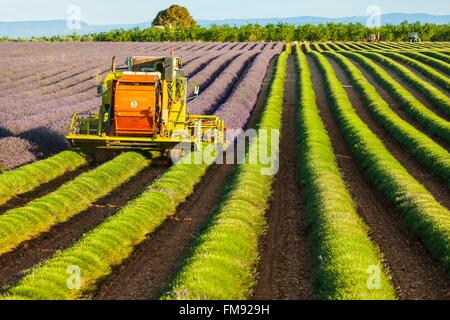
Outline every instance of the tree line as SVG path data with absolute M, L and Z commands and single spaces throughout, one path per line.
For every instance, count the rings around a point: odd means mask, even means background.
M 208 27 L 203 27 L 196 25 L 189 27 L 173 27 L 123 30 L 121 29 L 108 32 L 80 35 L 58 36 L 27 39 L 33 41 L 78 41 L 149 42 L 177 41 L 181 42 L 196 41 L 229 42 L 264 41 L 268 42 L 281 41 L 365 41 L 371 34 L 380 32 L 381 41 L 406 41 L 410 32 L 418 32 L 423 41 L 450 41 L 450 24 L 443 25 L 414 23 L 404 22 L 398 25 L 386 25 L 378 29 L 371 29 L 360 23 L 340 24 L 331 23 L 315 25 L 307 24 L 298 26 L 286 24 L 271 24 L 264 26 L 256 24 L 248 24 L 243 26 L 215 25 Z M 21 41 L 22 39 L 12 39 L 2 38 L 3 41 Z

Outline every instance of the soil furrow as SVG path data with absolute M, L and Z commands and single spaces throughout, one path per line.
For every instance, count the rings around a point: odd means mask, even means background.
M 145 241 L 139 245 L 130 257 L 118 267 L 112 273 L 99 287 L 93 298 L 97 300 L 126 300 L 130 299 L 143 300 L 154 300 L 160 297 L 165 286 L 177 272 L 185 256 L 189 251 L 196 236 L 203 226 L 208 217 L 218 204 L 222 195 L 223 188 L 229 176 L 232 172 L 234 166 L 226 165 L 214 165 L 184 204 L 178 208 L 174 216 L 169 219 Z M 269 87 L 273 76 L 276 59 L 273 59 L 269 65 L 257 103 L 249 121 L 246 127 L 254 127 L 258 117 L 265 103 Z
M 350 100 L 358 115 L 366 124 L 383 142 L 392 155 L 407 169 L 410 174 L 430 191 L 435 198 L 437 200 L 443 205 L 448 208 L 450 208 L 450 197 L 448 197 L 448 190 L 441 182 L 438 178 L 433 175 L 431 171 L 421 166 L 407 151 L 400 143 L 395 140 L 383 126 L 378 123 L 364 105 L 364 97 L 351 85 L 351 81 L 340 65 L 332 59 L 328 58 L 334 69 L 338 78 L 349 96 Z
M 298 182 L 296 138 L 296 130 L 297 84 L 298 79 L 296 69 L 295 59 L 292 54 L 289 58 L 284 100 L 280 147 L 280 168 L 273 185 L 273 194 L 270 208 L 266 215 L 269 226 L 268 232 L 263 240 L 260 252 L 261 258 L 258 270 L 258 281 L 254 294 L 256 300 L 312 299 L 313 295 L 311 286 L 313 270 L 307 233 L 303 222 L 304 204 Z
M 330 136 L 340 169 L 356 204 L 358 212 L 369 227 L 371 239 L 377 244 L 384 256 L 385 262 L 391 274 L 393 283 L 396 288 L 398 297 L 402 299 L 450 299 L 450 282 L 445 271 L 431 256 L 424 248 L 418 239 L 409 232 L 403 222 L 399 211 L 389 204 L 379 191 L 374 188 L 365 178 L 352 155 L 348 146 L 336 123 L 328 102 L 323 77 L 314 61 L 309 56 L 308 60 L 311 66 L 312 78 L 316 92 L 318 105 L 327 130 Z
M 397 101 L 391 93 L 384 89 L 372 75 L 360 64 L 356 61 L 349 58 L 349 59 L 362 73 L 371 85 L 375 87 L 379 95 L 388 103 L 392 110 L 396 112 L 401 118 L 417 129 L 426 134 L 437 143 L 450 152 L 450 144 L 446 141 L 439 137 L 429 134 L 426 129 L 410 116 L 406 112 L 403 108 Z
M 13 284 L 16 281 L 29 269 L 52 256 L 55 252 L 65 249 L 78 240 L 85 234 L 97 226 L 110 216 L 114 215 L 118 210 L 137 195 L 146 186 L 159 175 L 167 169 L 167 167 L 151 165 L 109 195 L 95 203 L 87 210 L 75 216 L 71 219 L 63 223 L 57 225 L 48 232 L 40 236 L 21 245 L 15 250 L 0 257 L 0 288 Z

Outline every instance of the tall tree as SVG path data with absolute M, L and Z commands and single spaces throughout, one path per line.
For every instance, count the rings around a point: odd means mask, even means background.
M 159 12 L 155 18 L 152 23 L 153 26 L 160 26 L 183 27 L 188 28 L 196 26 L 196 22 L 190 14 L 187 8 L 177 5 L 172 5 L 167 9 Z

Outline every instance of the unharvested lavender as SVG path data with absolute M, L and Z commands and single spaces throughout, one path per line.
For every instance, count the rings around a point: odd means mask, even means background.
M 224 118 L 229 128 L 240 128 L 245 125 L 254 106 L 270 59 L 283 48 L 282 44 L 272 43 L 69 43 L 0 43 L 0 167 L 12 168 L 61 151 L 68 147 L 64 137 L 74 112 L 82 113 L 98 111 L 100 100 L 96 93 L 96 85 L 109 69 L 112 56 L 116 56 L 118 62 L 122 63 L 128 55 L 168 55 L 172 50 L 184 60 L 186 73 L 196 83 L 202 87 L 202 92 L 197 100 L 190 104 L 190 113 L 216 113 Z
M 0 139 L 0 163 L 2 169 L 10 169 L 20 165 L 35 161 L 39 157 L 39 152 L 36 147 L 36 146 L 26 140 L 16 137 L 8 137 L 6 138 Z
M 240 129 L 245 127 L 256 104 L 267 70 L 267 68 L 270 62 L 276 54 L 276 51 L 263 51 L 255 60 L 237 87 L 228 98 L 226 102 L 219 107 L 215 114 L 224 119 L 225 119 L 227 127 L 230 129 Z M 237 134 L 236 133 L 229 138 L 235 138 Z

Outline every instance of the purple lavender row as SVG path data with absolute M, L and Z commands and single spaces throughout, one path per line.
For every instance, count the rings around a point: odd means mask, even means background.
M 257 57 L 236 89 L 230 96 L 226 102 L 222 105 L 219 108 L 214 114 L 225 120 L 227 128 L 232 129 L 240 129 L 244 128 L 255 106 L 270 62 L 277 53 L 272 50 L 264 51 L 264 52 Z M 229 138 L 236 138 L 237 134 L 236 133 Z
M 91 96 L 92 90 L 82 84 L 74 83 L 80 79 L 74 79 L 72 88 L 80 89 L 85 88 L 91 90 L 87 92 L 68 92 L 67 97 L 54 98 L 59 100 L 54 104 L 41 105 L 35 110 L 47 110 L 43 113 L 31 114 L 26 111 L 21 111 L 28 115 L 19 119 L 8 121 L 9 136 L 13 131 L 19 136 L 0 139 L 0 145 L 3 154 L 10 159 L 8 168 L 34 160 L 33 154 L 48 156 L 67 147 L 64 137 L 73 111 L 78 113 L 97 111 L 98 107 L 98 98 Z M 203 44 L 192 45 L 180 43 L 180 47 L 175 47 L 177 56 L 180 52 L 190 48 L 202 49 L 198 52 L 190 51 L 183 57 L 185 61 L 189 53 L 194 60 L 188 64 L 193 71 L 199 71 L 202 67 L 209 68 L 203 65 L 202 59 L 209 59 L 216 54 L 227 54 L 234 51 L 235 44 L 207 44 L 210 50 L 205 53 Z M 163 53 L 163 50 L 174 47 L 172 43 L 165 47 L 149 43 L 130 46 L 132 44 L 124 44 L 111 46 L 111 51 L 120 50 L 120 55 L 147 54 L 152 54 L 151 49 Z M 236 90 L 219 110 L 221 112 L 228 111 L 230 104 L 239 100 L 236 96 L 236 92 L 242 92 L 242 87 L 246 87 L 245 81 L 251 73 L 260 57 L 258 57 Z M 20 154 L 24 155 L 23 159 L 19 159 L 13 149 L 12 139 L 22 146 Z M 31 105 L 18 107 L 17 110 L 27 110 Z M 86 63 L 86 58 L 80 58 L 79 64 Z M 70 49 L 76 51 L 76 46 L 66 46 Z M 95 46 L 99 51 L 103 51 L 101 45 Z M 0 121 L 0 130 L 6 124 Z M 236 122 L 245 124 L 246 120 L 241 120 Z M 256 46 L 249 53 L 258 50 Z M 253 94 L 257 96 L 259 89 Z M 77 65 L 77 60 L 71 65 Z M 229 128 L 232 122 L 227 122 Z M 258 82 L 255 76 L 253 81 Z M 8 160 L 0 160 L 1 163 Z M 238 46 L 244 47 L 242 43 Z M 104 61 L 108 63 L 109 58 Z M 91 88 L 95 87 L 90 83 Z M 65 84 L 70 84 L 69 80 Z M 272 56 L 276 53 L 271 52 Z M 11 147 L 10 151 L 6 150 Z
M 18 166 L 28 163 L 36 161 L 38 157 L 39 153 L 36 146 L 29 142 L 23 139 L 16 137 L 8 137 L 6 138 L 0 139 L 0 162 L 1 166 L 5 169 L 11 169 Z
M 9 69 L 12 71 L 17 71 L 17 68 L 21 68 L 21 73 L 14 72 L 11 79 L 15 81 L 19 80 L 28 75 L 33 75 L 34 70 L 27 68 L 23 68 L 24 64 L 28 66 L 41 67 L 47 69 L 53 67 L 57 67 L 63 64 L 78 64 L 87 60 L 96 61 L 100 59 L 104 59 L 104 56 L 98 51 L 90 51 L 88 50 L 84 52 L 80 50 L 72 50 L 74 51 L 61 52 L 57 54 L 53 53 L 42 57 L 29 56 L 21 58 L 21 60 L 14 63 L 14 58 L 3 57 L 2 62 L 2 69 Z
M 38 98 L 44 95 L 50 95 L 57 92 L 73 86 L 76 81 L 85 81 L 89 79 L 94 79 L 102 74 L 107 70 L 104 65 L 94 65 L 88 67 L 90 68 L 73 72 L 73 71 L 57 75 L 54 79 L 50 78 L 46 79 L 40 86 L 32 88 L 28 88 L 28 90 L 21 93 L 15 94 L 11 94 L 7 97 L 13 98 L 17 101 L 24 101 L 27 97 L 32 98 Z M 61 92 L 61 95 L 66 95 L 66 92 Z M 0 98 L 0 104 L 1 104 L 3 98 Z
M 219 56 L 213 60 L 208 64 L 201 71 L 196 73 L 192 78 L 190 78 L 188 89 L 188 96 L 192 96 L 194 89 L 196 85 L 200 86 L 201 90 L 205 89 L 226 67 L 228 65 L 240 54 L 233 53 L 229 53 Z
M 59 96 L 65 96 L 71 93 L 62 90 L 73 87 L 78 82 L 86 81 L 89 79 L 95 79 L 96 75 L 101 74 L 106 70 L 101 70 L 99 65 L 90 68 L 79 72 L 71 72 L 57 75 L 54 79 L 49 78 L 38 87 L 32 87 L 22 86 L 20 92 L 16 89 L 14 93 L 10 93 L 0 98 L 0 110 L 5 108 L 5 103 L 9 107 L 11 102 L 22 104 L 29 102 L 33 102 L 42 101 L 51 97 L 55 94 L 59 94 Z
M 106 57 L 99 46 L 95 51 L 71 50 L 65 53 L 61 52 L 60 55 L 54 54 L 47 56 L 41 60 L 35 58 L 34 62 L 28 61 L 24 61 L 28 65 L 31 63 L 37 67 L 39 66 L 47 68 L 53 65 L 59 65 L 62 63 L 74 63 L 74 66 L 83 64 L 89 59 L 98 63 L 104 60 L 104 64 L 110 61 L 110 57 Z M 124 58 L 127 54 L 137 54 L 135 53 L 143 54 L 147 51 L 137 47 L 133 48 L 128 48 L 124 47 L 119 50 L 105 46 L 103 50 L 114 53 L 119 56 L 123 55 Z M 28 68 L 20 68 L 24 71 L 20 73 L 13 72 L 18 66 L 12 65 L 10 61 L 6 61 L 5 68 L 11 68 L 11 73 L 19 77 L 23 77 L 27 72 L 30 74 L 35 74 L 35 71 Z M 22 79 L 12 77 L 11 80 L 16 81 Z M 24 60 L 19 63 L 23 67 Z M 72 52 L 76 51 L 76 53 Z
M 8 78 L 8 82 L 3 84 L 1 87 L 3 94 L 10 94 L 16 85 L 20 85 L 27 89 L 31 87 L 31 89 L 46 85 L 51 82 L 55 83 L 60 80 L 64 80 L 64 76 L 69 79 L 71 74 L 73 75 L 79 72 L 79 70 L 86 70 L 90 68 L 106 65 L 106 60 L 103 64 L 96 59 L 92 61 L 81 62 L 77 65 L 59 63 L 57 68 L 51 68 L 51 64 L 47 65 L 26 65 L 22 67 L 31 70 L 33 73 L 26 77 L 16 80 Z
M 32 69 L 40 67 L 41 69 L 46 70 L 49 68 L 63 64 L 67 65 L 67 64 L 80 67 L 87 62 L 106 63 L 110 61 L 110 57 L 105 56 L 105 54 L 100 50 L 89 52 L 91 51 L 73 50 L 77 53 L 73 54 L 73 53 L 66 55 L 66 53 L 62 53 L 59 55 L 52 55 L 41 61 L 33 61 L 35 62 L 26 61 L 27 65 L 33 65 Z M 104 49 L 116 56 L 121 54 L 126 55 L 127 51 L 123 50 L 119 51 L 107 48 Z M 23 68 L 23 64 L 22 66 L 23 72 L 15 73 L 16 75 L 22 77 L 25 73 L 34 74 L 35 70 L 30 70 L 30 68 Z M 5 67 L 10 67 L 12 71 L 16 71 L 17 66 L 10 65 Z M 11 78 L 15 81 L 20 80 L 20 78 Z
M 80 94 L 89 93 L 93 98 L 96 94 L 94 89 L 97 84 L 95 77 L 91 76 L 84 79 L 82 75 L 77 77 L 78 81 L 65 88 L 60 91 L 47 92 L 55 88 L 50 88 L 38 90 L 36 96 L 41 98 L 35 100 L 34 102 L 32 98 L 26 98 L 18 100 L 14 99 L 3 101 L 0 107 L 0 123 L 9 119 L 12 119 L 14 114 L 20 115 L 25 114 L 33 114 L 37 112 L 41 112 L 46 111 L 46 109 L 57 108 L 60 106 L 61 101 L 69 101 L 69 98 L 73 103 L 73 97 L 77 97 Z
M 31 129 L 34 127 L 50 127 L 50 130 L 57 134 L 64 135 L 70 122 L 70 118 L 65 116 L 74 112 L 84 112 L 95 111 L 98 107 L 97 99 L 94 98 L 86 103 L 73 104 L 62 107 L 56 110 L 52 110 L 47 113 L 39 114 L 32 116 L 23 118 L 19 120 L 8 122 L 8 129 L 16 133 L 23 132 Z M 55 136 L 55 139 L 60 140 L 60 138 Z M 53 125 L 48 126 L 49 122 Z M 51 144 L 54 142 L 47 141 Z
M 34 72 L 34 79 L 26 79 L 20 80 L 26 82 L 22 87 L 22 83 L 17 83 L 17 80 L 11 83 L 11 87 L 10 90 L 14 90 L 16 92 L 17 84 L 20 84 L 22 89 L 20 93 L 23 93 L 23 86 L 34 86 L 38 87 L 47 85 L 51 81 L 55 83 L 61 80 L 65 80 L 71 78 L 79 72 L 75 71 L 80 68 L 80 64 L 85 70 L 87 67 L 92 68 L 99 68 L 102 66 L 108 65 L 109 59 L 102 62 L 104 63 L 99 63 L 99 59 L 94 58 L 91 63 L 81 62 L 82 60 L 73 66 L 65 66 L 59 69 L 53 70 L 53 74 L 57 74 L 57 77 L 53 78 L 48 75 L 52 73 L 49 73 L 46 69 L 43 74 L 38 68 L 43 69 L 40 65 Z M 2 92 L 7 93 L 7 88 L 2 86 Z M 26 69 L 34 69 L 34 67 L 30 67 Z M 61 73 L 61 69 L 66 71 L 62 72 Z
M 92 84 L 87 83 L 86 86 L 88 87 L 86 91 L 75 94 L 70 96 L 64 97 L 42 102 L 32 105 L 27 108 L 17 108 L 11 109 L 10 114 L 6 112 L 0 113 L 0 122 L 3 127 L 15 132 L 14 125 L 12 124 L 19 122 L 24 119 L 38 115 L 43 117 L 49 113 L 59 112 L 58 111 L 68 105 L 72 105 L 76 104 L 79 105 L 89 100 L 97 98 L 95 90 L 92 90 Z M 70 117 L 70 115 L 66 115 L 66 117 Z
M 221 73 L 207 89 L 202 92 L 198 98 L 189 104 L 189 111 L 193 114 L 208 114 L 215 110 L 227 97 L 230 93 L 230 88 L 233 88 L 238 81 L 247 65 L 255 56 L 255 54 L 247 53 L 243 53 L 229 64 L 225 70 Z
M 185 65 L 184 70 L 185 74 L 189 77 L 191 77 L 197 72 L 203 68 L 214 59 L 218 58 L 221 55 L 217 53 L 209 55 L 202 55 L 202 56 L 191 63 Z
M 95 97 L 92 99 L 76 103 L 69 103 L 57 109 L 50 108 L 45 110 L 45 112 L 35 114 L 28 116 L 24 116 L 18 119 L 8 121 L 8 122 L 1 126 L 16 135 L 28 130 L 39 127 L 44 127 L 58 120 L 62 119 L 70 119 L 72 114 L 76 112 L 83 113 L 99 107 L 99 101 L 97 97 Z
M 10 112 L 14 119 L 4 122 L 3 127 L 16 134 L 28 129 L 37 124 L 40 126 L 45 125 L 45 118 L 49 123 L 62 119 L 60 118 L 70 119 L 73 112 L 85 112 L 92 109 L 92 101 L 98 101 L 98 99 L 95 95 L 95 91 L 94 89 L 96 84 L 95 80 L 85 81 L 80 84 L 76 78 L 73 82 L 78 84 L 67 89 L 68 95 L 73 88 L 83 85 L 86 90 L 93 89 L 89 92 L 80 91 L 80 94 L 84 96 L 76 95 L 68 96 L 63 98 L 46 101 L 42 103 L 31 106 L 27 109 L 23 108 L 18 108 L 18 113 Z M 23 110 L 28 110 L 28 114 L 24 113 Z M 75 78 L 81 77 L 81 75 Z M 86 102 L 87 106 L 84 105 Z
M 41 113 L 43 110 L 56 109 L 65 104 L 80 102 L 95 97 L 96 93 L 95 88 L 97 84 L 94 74 L 95 67 L 86 73 L 81 73 L 75 77 L 71 77 L 64 81 L 59 82 L 48 88 L 40 88 L 39 91 L 33 93 L 32 96 L 37 98 L 26 98 L 15 101 L 11 99 L 6 101 L 0 101 L 0 111 L 3 104 L 9 105 L 13 104 L 17 107 L 11 112 L 11 108 L 4 112 L 0 112 L 0 122 L 4 122 L 25 115 L 31 115 L 35 113 Z M 107 70 L 104 70 L 100 73 L 104 75 Z M 22 107 L 26 105 L 28 107 Z

